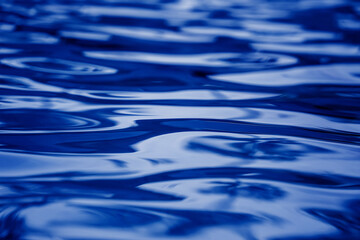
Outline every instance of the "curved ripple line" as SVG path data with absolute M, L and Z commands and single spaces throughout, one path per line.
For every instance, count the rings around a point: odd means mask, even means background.
M 278 52 L 285 53 L 294 53 L 304 55 L 310 54 L 313 55 L 323 55 L 335 57 L 335 56 L 340 57 L 360 57 L 360 50 L 359 46 L 350 44 L 338 44 L 340 43 L 333 44 L 329 43 L 315 44 L 286 44 L 264 43 L 253 43 L 252 45 L 254 49 L 262 51 Z
M 280 70 L 251 73 L 237 73 L 213 75 L 209 77 L 214 80 L 259 86 L 276 87 L 284 87 L 305 84 L 318 84 L 327 85 L 332 84 L 345 86 L 348 85 L 360 85 L 360 64 L 354 63 L 352 64 L 335 64 L 319 66 L 313 66 L 299 67 L 286 70 Z M 272 80 L 276 78 L 276 81 Z
M 84 29 L 99 32 L 103 34 L 110 34 L 114 36 L 117 36 L 129 38 L 142 39 L 148 41 L 172 42 L 177 43 L 208 43 L 214 41 L 214 37 L 190 33 L 177 32 L 163 29 L 152 29 L 148 27 L 147 28 L 135 27 L 124 27 L 108 25 L 99 26 L 97 25 L 75 26 L 71 25 L 72 28 L 76 27 L 78 29 Z
M 207 26 L 189 27 L 185 27 L 181 29 L 187 33 L 197 34 L 201 36 L 211 36 L 216 37 L 220 36 L 234 38 L 232 39 L 247 40 L 253 42 L 290 43 L 301 43 L 305 41 L 316 40 L 327 40 L 336 39 L 336 35 L 333 33 L 325 32 L 307 31 L 299 29 L 289 29 L 288 31 L 284 31 L 283 26 L 282 26 L 277 29 L 272 28 L 268 29 L 264 27 L 259 29 L 258 25 L 251 25 L 251 28 L 247 29 L 230 28 L 212 27 Z M 258 23 L 260 24 L 264 25 L 264 23 Z M 266 27 L 270 27 L 267 24 Z
M 59 42 L 59 39 L 56 38 L 50 35 L 45 33 L 33 32 L 5 32 L 7 33 L 2 32 L 0 38 L 0 43 L 11 44 L 47 44 L 45 45 L 51 44 L 55 44 Z
M 182 55 L 178 54 L 164 54 L 154 53 L 138 52 L 116 51 L 85 51 L 84 56 L 92 58 L 116 61 L 134 62 L 169 65 L 189 66 L 212 67 L 229 67 L 245 69 L 254 69 L 272 67 L 286 66 L 295 64 L 299 61 L 294 57 L 285 55 L 257 53 L 215 53 L 193 54 Z
M 60 59 L 43 57 L 22 57 L 20 58 L 6 58 L 1 60 L 1 63 L 15 68 L 29 69 L 30 70 L 43 72 L 76 75 L 98 75 L 115 74 L 118 70 L 113 68 L 92 64 L 72 61 Z
M 0 110 L 0 132 L 5 132 L 13 130 L 24 131 L 28 131 L 32 132 L 42 130 L 53 131 L 70 130 L 83 129 L 87 129 L 99 125 L 99 122 L 84 117 L 73 115 L 67 114 L 63 112 L 35 110 L 35 109 L 28 110 L 12 109 L 7 109 L 5 110 Z M 31 116 L 31 121 L 26 121 L 26 116 Z
M 14 75 L 0 75 L 0 88 L 5 89 L 15 90 L 30 91 L 35 91 L 56 92 L 62 92 L 63 90 L 62 88 L 42 83 L 37 82 L 29 78 L 22 77 Z
M 199 240 L 208 239 L 358 239 L 360 231 L 359 170 L 359 137 L 360 109 L 359 20 L 360 6 L 357 0 L 147 0 L 58 0 L 24 1 L 0 0 L 0 66 L 0 239 L 135 239 L 150 240 L 173 239 Z

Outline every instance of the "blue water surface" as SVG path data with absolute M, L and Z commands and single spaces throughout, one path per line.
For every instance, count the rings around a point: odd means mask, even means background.
M 333 240 L 360 239 L 360 4 L 358 0 L 0 0 L 0 240 L 239 240 L 297 240 L 324 239 Z

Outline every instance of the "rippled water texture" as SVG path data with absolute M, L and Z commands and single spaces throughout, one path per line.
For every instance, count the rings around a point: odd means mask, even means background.
M 0 0 L 0 240 L 7 240 L 252 240 L 353 240 L 360 239 L 360 8 L 359 0 Z

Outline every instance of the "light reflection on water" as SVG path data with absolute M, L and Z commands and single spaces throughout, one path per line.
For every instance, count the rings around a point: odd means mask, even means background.
M 151 0 L 147 1 L 105 0 L 41 0 L 37 1 L 3 0 L 0 6 L 0 240 L 81 239 L 272 239 L 360 239 L 359 163 L 360 57 L 360 3 L 355 0 Z

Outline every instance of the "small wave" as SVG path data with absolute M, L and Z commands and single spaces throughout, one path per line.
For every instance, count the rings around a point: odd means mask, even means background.
M 257 50 L 266 51 L 274 51 L 278 52 L 287 53 L 306 55 L 310 54 L 313 55 L 319 55 L 345 57 L 360 57 L 360 49 L 358 45 L 344 44 L 301 44 L 297 45 L 289 44 L 271 44 L 255 43 L 251 45 Z
M 117 72 L 117 70 L 113 68 L 96 65 L 85 63 L 77 62 L 66 60 L 50 58 L 42 57 L 23 57 L 21 58 L 6 58 L 1 60 L 1 63 L 12 67 L 24 69 L 28 69 L 34 71 L 38 71 L 43 72 L 64 74 L 77 75 L 98 75 L 113 74 Z
M 30 131 L 30 132 L 38 130 L 72 130 L 84 128 L 90 128 L 99 124 L 96 121 L 73 115 L 69 115 L 64 113 L 52 111 L 36 111 L 35 109 L 29 110 L 19 109 L 9 110 L 2 110 L 0 120 L 1 131 L 3 132 L 9 130 Z M 30 114 L 31 116 L 31 122 L 27 119 Z
M 57 92 L 61 92 L 62 90 L 63 89 L 57 87 L 37 82 L 31 79 L 13 75 L 0 75 L 0 88 L 5 89 L 15 90 L 30 91 L 36 91 Z
M 54 44 L 58 43 L 59 40 L 57 38 L 45 33 L 31 32 L 6 32 L 1 34 L 0 39 L 0 43 L 7 44 Z
M 211 67 L 228 67 L 246 69 L 257 69 L 292 65 L 297 63 L 297 59 L 293 57 L 283 55 L 273 54 L 247 53 L 217 53 L 182 55 L 149 53 L 137 52 L 98 52 L 95 51 L 91 52 L 84 52 L 84 56 L 93 58 L 106 60 L 135 62 L 168 65 L 190 66 Z
M 77 1 L 59 0 L 23 1 L 2 0 L 0 6 L 0 239 L 91 239 L 95 240 L 134 239 L 154 240 L 169 239 L 201 240 L 208 239 L 254 240 L 259 239 L 359 239 L 359 207 L 360 81 L 359 20 L 360 6 L 358 0 L 210 0 L 105 0 Z
M 331 33 L 323 32 L 309 31 L 294 29 L 296 30 L 291 29 L 287 32 L 283 30 L 283 27 L 279 27 L 279 30 L 270 28 L 268 30 L 268 25 L 264 25 L 267 26 L 257 30 L 257 24 L 254 31 L 254 25 L 251 25 L 251 32 L 247 29 L 229 28 L 211 28 L 207 26 L 201 27 L 187 27 L 183 28 L 184 32 L 208 36 L 221 37 L 230 37 L 235 39 L 244 40 L 248 40 L 254 42 L 270 42 L 274 43 L 278 42 L 291 43 L 301 43 L 305 41 L 320 40 L 329 40 L 337 38 L 335 34 Z M 261 27 L 265 23 L 258 23 Z M 255 48 L 258 46 L 254 44 Z
M 331 84 L 338 85 L 351 85 L 355 86 L 359 85 L 359 76 L 358 78 L 360 64 L 335 64 L 333 65 L 317 66 L 301 67 L 288 70 L 284 70 L 253 73 L 241 73 L 217 75 L 211 76 L 212 79 L 216 80 L 234 82 L 234 83 L 273 87 L 286 86 L 291 86 L 305 84 L 318 84 L 327 85 Z M 276 78 L 276 82 L 272 80 Z M 340 78 L 342 82 L 338 82 Z M 313 76 L 310 79 L 309 76 Z

